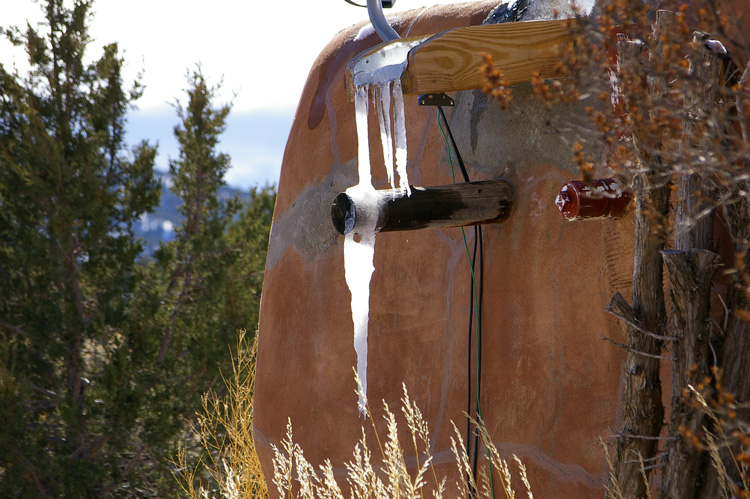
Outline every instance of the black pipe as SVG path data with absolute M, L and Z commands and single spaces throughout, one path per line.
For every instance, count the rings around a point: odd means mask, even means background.
M 339 233 L 346 234 L 358 228 L 358 221 L 376 219 L 375 230 L 380 232 L 466 226 L 502 222 L 509 216 L 512 206 L 513 191 L 509 184 L 500 180 L 495 180 L 430 187 L 411 187 L 411 196 L 399 189 L 376 190 L 376 206 L 361 202 L 346 192 L 338 194 L 334 200 L 331 212 L 333 225 Z

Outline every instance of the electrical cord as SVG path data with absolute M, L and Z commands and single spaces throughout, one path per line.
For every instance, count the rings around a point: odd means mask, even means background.
M 474 226 L 475 238 L 473 265 L 476 265 L 476 249 L 478 244 L 479 250 L 479 287 L 478 298 L 476 298 L 477 318 L 476 338 L 475 342 L 476 346 L 476 370 L 477 374 L 476 385 L 476 407 L 477 421 L 483 424 L 483 420 L 480 403 L 481 383 L 482 361 L 482 338 L 483 332 L 481 322 L 482 317 L 483 291 L 484 276 L 483 237 L 481 225 Z M 478 443 L 479 435 L 475 431 L 473 472 L 476 478 L 476 473 L 478 458 Z M 490 470 L 490 481 L 494 498 L 494 487 L 492 483 L 492 476 Z M 475 296 L 476 294 L 476 279 L 475 281 Z
M 476 289 L 475 288 L 474 263 L 476 260 L 477 244 L 474 245 L 473 256 L 469 256 L 468 247 L 464 230 L 462 226 L 462 232 L 463 238 L 471 268 L 471 295 L 469 313 L 469 320 L 467 340 L 467 403 L 466 412 L 467 416 L 466 425 L 466 440 L 465 447 L 468 456 L 471 446 L 472 425 L 471 417 L 473 405 L 471 396 L 472 390 L 472 374 L 471 370 L 472 360 L 472 337 Z M 456 151 L 457 151 L 456 143 L 444 112 L 441 106 L 437 106 L 439 114 L 438 123 L 444 139 L 451 169 L 452 179 L 454 184 L 456 183 L 455 174 L 450 147 L 445 131 L 447 128 L 448 133 Z M 470 182 L 469 176 L 460 153 L 456 155 L 461 173 L 465 182 Z M 472 474 L 476 480 L 476 469 L 473 465 Z M 440 117 L 445 124 L 445 129 L 440 122 Z M 476 454 L 474 457 L 474 463 L 476 463 Z M 475 244 L 476 242 L 476 230 L 475 232 Z M 474 447 L 476 450 L 476 441 Z
M 476 332 L 475 336 L 476 356 L 476 387 L 475 412 L 478 422 L 482 422 L 481 404 L 480 406 L 482 355 L 482 327 L 481 320 L 482 316 L 484 259 L 483 255 L 482 230 L 481 226 L 475 225 L 473 255 L 470 255 L 465 232 L 463 227 L 461 228 L 466 252 L 469 261 L 471 273 L 471 293 L 469 319 L 469 328 L 467 352 L 467 424 L 466 447 L 467 455 L 469 451 L 471 438 L 471 397 L 472 387 L 471 383 L 472 323 L 476 316 Z M 448 138 L 449 136 L 460 169 L 465 182 L 469 183 L 470 179 L 456 142 L 445 114 L 441 106 L 437 106 L 439 115 L 437 121 L 444 138 L 454 185 L 456 181 Z M 472 474 L 476 484 L 478 458 L 479 434 L 475 430 L 474 435 Z M 479 273 L 479 289 L 477 292 L 477 281 L 475 273 L 478 253 Z M 490 470 L 490 485 L 492 497 L 495 498 L 492 474 Z M 440 121 L 440 117 L 445 125 L 445 131 Z M 488 463 L 490 458 L 488 450 Z M 446 138 L 446 129 L 448 134 Z
M 456 158 L 464 180 L 466 182 L 470 182 L 469 176 L 462 158 L 457 147 L 456 142 L 449 125 L 448 121 L 441 105 L 437 107 L 440 117 L 442 117 L 444 123 L 454 150 L 456 154 Z M 451 165 L 452 175 L 453 173 L 453 167 L 450 153 L 450 149 L 446 139 L 446 148 L 448 149 L 449 159 Z M 441 132 L 443 130 L 441 124 Z M 453 181 L 455 182 L 455 175 Z

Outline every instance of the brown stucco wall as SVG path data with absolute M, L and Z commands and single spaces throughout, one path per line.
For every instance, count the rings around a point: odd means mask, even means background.
M 616 425 L 623 353 L 600 337 L 621 338 L 620 326 L 603 311 L 615 290 L 629 296 L 632 256 L 632 218 L 566 223 L 553 204 L 561 184 L 579 175 L 571 161 L 571 138 L 559 125 L 578 121 L 579 109 L 561 107 L 545 112 L 526 88 L 518 87 L 510 112 L 501 111 L 479 92 L 459 93 L 456 108 L 446 111 L 473 180 L 504 178 L 515 189 L 516 205 L 508 222 L 483 228 L 485 257 L 483 367 L 481 405 L 488 430 L 503 455 L 516 454 L 527 464 L 535 497 L 602 497 L 606 463 L 598 438 L 607 439 Z M 352 370 L 356 363 L 349 293 L 344 280 L 343 238 L 334 231 L 329 215 L 334 195 L 357 183 L 354 105 L 348 101 L 343 75 L 347 60 L 379 42 L 374 34 L 356 41 L 361 25 L 342 31 L 323 51 L 311 71 L 296 114 L 283 161 L 262 297 L 253 431 L 266 475 L 272 475 L 270 444 L 279 444 L 291 417 L 295 439 L 315 466 L 328 457 L 341 476 L 364 426 L 374 457 L 379 455 L 371 423 L 359 418 Z M 369 336 L 369 399 L 381 439 L 385 434 L 381 401 L 398 408 L 404 382 L 429 423 L 433 439 L 432 451 L 440 473 L 455 473 L 450 450 L 451 420 L 463 431 L 467 380 L 466 366 L 470 283 L 469 269 L 460 228 L 378 234 L 375 249 L 375 271 L 371 285 Z M 450 166 L 434 108 L 417 107 L 415 97 L 407 97 L 408 171 L 412 185 L 443 185 L 451 182 Z M 402 14 L 395 27 L 402 36 L 434 33 L 456 26 L 480 23 L 496 2 L 481 2 L 467 6 L 434 8 Z M 376 187 L 386 187 L 376 119 L 370 114 L 370 142 Z M 455 474 L 447 480 L 451 497 Z M 471 246 L 473 230 L 466 231 Z

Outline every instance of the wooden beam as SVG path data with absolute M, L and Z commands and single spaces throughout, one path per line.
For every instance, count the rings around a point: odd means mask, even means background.
M 512 188 L 503 180 L 464 183 L 433 187 L 411 187 L 411 195 L 407 196 L 404 191 L 387 189 L 377 191 L 377 206 L 370 206 L 355 199 L 345 192 L 339 194 L 334 200 L 331 213 L 333 225 L 339 233 L 344 234 L 358 230 L 358 221 L 363 220 L 377 220 L 376 231 L 382 232 L 466 226 L 501 222 L 509 216 L 512 206 Z
M 572 19 L 546 21 L 534 21 L 473 26 L 455 29 L 436 35 L 409 51 L 407 67 L 402 77 L 404 92 L 408 94 L 421 94 L 475 89 L 484 86 L 485 79 L 478 69 L 485 63 L 481 53 L 491 54 L 496 69 L 502 70 L 505 79 L 512 85 L 529 82 L 536 71 L 544 79 L 559 77 L 557 66 L 561 59 L 561 46 L 574 40 L 571 28 Z
M 364 81 L 382 81 L 381 77 L 369 77 L 377 71 L 397 79 L 399 74 L 405 94 L 422 94 L 476 89 L 484 86 L 485 80 L 479 69 L 484 63 L 483 52 L 492 55 L 495 69 L 503 70 L 504 78 L 512 85 L 529 83 L 533 74 L 537 72 L 545 79 L 559 77 L 557 66 L 561 59 L 561 46 L 573 41 L 572 26 L 574 19 L 532 21 L 456 28 L 430 37 L 414 37 L 381 44 L 353 58 L 349 65 L 346 78 L 350 100 L 354 101 L 355 85 Z

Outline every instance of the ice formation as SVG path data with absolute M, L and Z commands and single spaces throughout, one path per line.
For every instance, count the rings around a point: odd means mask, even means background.
M 399 185 L 401 189 L 406 191 L 410 196 L 410 191 L 406 169 L 407 157 L 406 133 L 404 103 L 402 88 L 400 79 L 396 79 L 393 83 L 394 117 L 395 139 L 395 147 L 396 151 L 395 158 L 396 169 L 399 176 Z
M 374 252 L 375 236 L 377 231 L 378 195 L 372 184 L 371 165 L 369 155 L 368 113 L 370 84 L 358 86 L 355 96 L 356 127 L 358 139 L 358 184 L 345 190 L 357 209 L 355 213 L 356 223 L 355 228 L 345 236 L 344 249 L 345 278 L 351 294 L 351 306 L 354 329 L 354 345 L 357 358 L 357 374 L 361 383 L 358 405 L 359 411 L 364 415 L 366 410 L 367 378 L 367 353 L 370 283 L 374 267 Z M 403 94 L 399 81 L 373 84 L 373 92 L 388 180 L 395 189 L 394 160 L 399 179 L 399 188 L 410 193 L 406 169 L 407 152 Z M 393 124 L 391 125 L 391 101 L 393 101 Z
M 359 393 L 359 409 L 363 414 L 365 410 L 365 396 L 367 388 L 367 340 L 369 309 L 369 286 L 374 267 L 375 220 L 358 220 L 358 226 L 345 236 L 344 252 L 345 278 L 351 294 L 351 306 L 354 329 L 354 345 L 357 356 L 357 372 L 361 385 Z M 377 203 L 377 196 L 371 180 L 371 173 L 369 169 L 369 149 L 367 119 L 369 85 L 357 88 L 355 99 L 356 123 L 358 138 L 358 163 L 359 183 L 346 191 L 357 205 Z
M 375 86 L 375 99 L 381 139 L 388 180 L 392 188 L 395 188 L 395 184 L 394 171 L 392 167 L 394 159 L 393 154 L 393 143 L 390 139 L 392 132 L 390 116 L 391 108 L 391 98 L 390 83 L 380 84 Z M 360 134 L 360 142 L 362 136 Z

